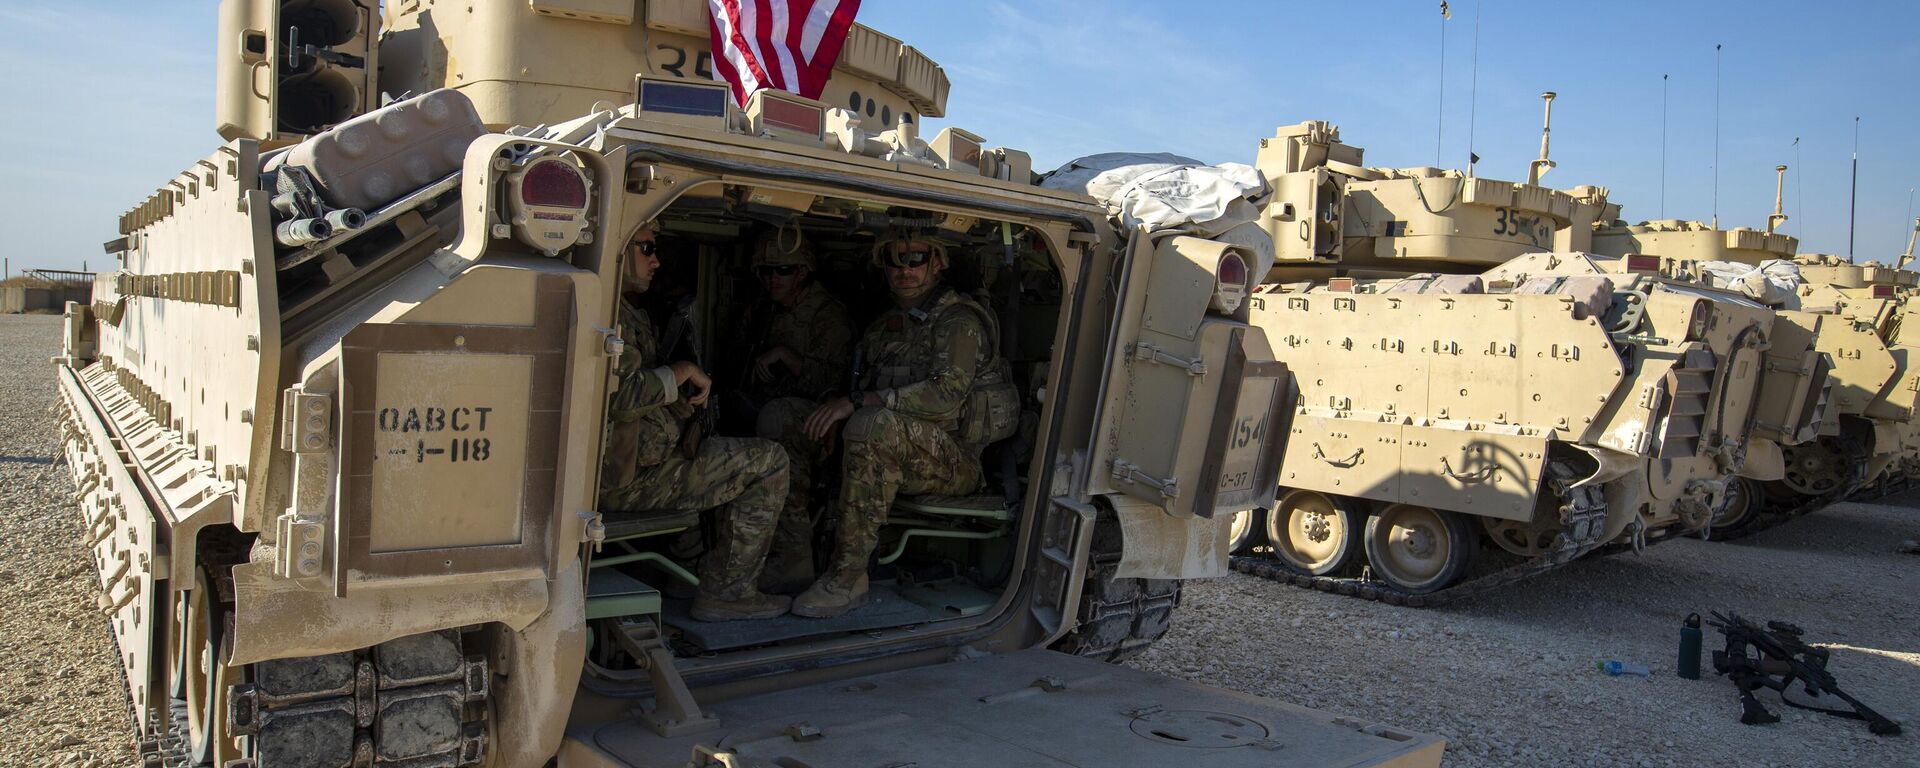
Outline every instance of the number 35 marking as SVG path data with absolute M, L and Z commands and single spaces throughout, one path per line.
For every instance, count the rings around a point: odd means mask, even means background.
M 658 44 L 655 49 L 671 55 L 673 61 L 657 64 L 659 69 L 681 78 L 686 78 L 684 68 L 688 58 L 686 50 L 679 47 L 666 44 Z M 711 52 L 701 50 L 695 58 L 694 76 L 705 79 L 713 79 Z

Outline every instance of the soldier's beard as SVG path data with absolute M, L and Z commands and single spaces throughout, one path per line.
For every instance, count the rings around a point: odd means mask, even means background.
M 905 287 L 897 285 L 892 286 L 892 290 L 898 304 L 903 307 L 912 307 L 919 303 L 934 285 L 934 281 L 928 280 L 912 287 Z

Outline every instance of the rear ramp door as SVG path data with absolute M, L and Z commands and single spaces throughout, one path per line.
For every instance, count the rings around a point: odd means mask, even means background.
M 912 765 L 918 768 L 1087 767 L 1232 767 L 1437 766 L 1445 743 L 1439 739 L 1082 658 L 1037 649 L 863 677 L 719 703 L 705 709 L 720 718 L 721 728 L 699 735 L 665 739 L 633 721 L 575 730 L 562 753 L 561 766 L 730 766 L 736 768 L 875 768 Z

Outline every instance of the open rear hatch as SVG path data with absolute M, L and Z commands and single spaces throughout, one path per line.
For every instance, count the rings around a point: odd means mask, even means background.
M 719 766 L 760 768 L 1026 766 L 1406 766 L 1438 766 L 1445 743 L 1441 739 L 1051 651 L 1035 649 L 862 677 L 716 703 L 704 710 L 718 717 L 719 727 L 697 735 L 665 739 L 635 720 L 572 729 L 561 755 L 561 766 Z

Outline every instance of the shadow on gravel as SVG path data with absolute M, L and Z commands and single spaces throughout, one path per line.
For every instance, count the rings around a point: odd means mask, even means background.
M 18 464 L 39 465 L 44 466 L 53 464 L 55 460 L 51 457 L 19 456 L 0 455 L 0 464 L 14 463 Z
M 1778 528 L 1763 532 L 1750 538 L 1720 543 L 1719 546 L 1870 557 L 1878 557 L 1891 551 L 1903 541 L 1913 538 L 1920 529 L 1920 516 L 1904 517 L 1897 515 L 1873 514 L 1854 509 L 1846 510 L 1823 510 L 1792 521 Z

